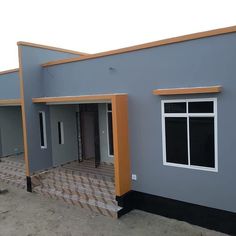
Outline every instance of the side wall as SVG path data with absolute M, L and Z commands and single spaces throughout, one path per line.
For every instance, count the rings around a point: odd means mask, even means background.
M 25 134 L 25 145 L 28 149 L 24 151 L 27 157 L 28 163 L 26 163 L 27 175 L 29 175 L 34 172 L 40 170 L 51 167 L 53 162 L 52 160 L 51 137 L 50 118 L 49 107 L 43 104 L 39 105 L 32 105 L 32 98 L 44 96 L 43 85 L 43 77 L 41 64 L 53 60 L 68 58 L 73 57 L 78 57 L 78 55 L 74 55 L 69 53 L 65 53 L 52 50 L 28 46 L 24 46 L 20 45 L 19 48 L 20 75 L 21 83 L 21 89 L 24 94 L 23 100 L 24 102 L 22 106 L 23 114 L 23 123 L 27 129 L 27 131 Z M 40 134 L 39 119 L 38 115 L 39 111 L 44 111 L 46 116 L 47 128 L 46 132 L 47 134 L 47 149 L 41 149 L 40 144 Z
M 73 160 L 78 160 L 78 146 L 77 141 L 76 118 L 76 113 L 75 106 L 73 105 L 56 105 L 50 107 L 51 126 L 52 148 L 53 166 L 57 166 Z M 63 122 L 64 130 L 64 144 L 59 144 L 58 133 L 58 123 L 59 121 Z
M 223 35 L 162 46 L 128 53 L 48 67 L 44 69 L 44 86 L 45 96 L 65 96 L 114 93 L 127 93 L 129 98 L 128 104 L 129 114 L 129 136 L 132 172 L 137 175 L 137 180 L 132 182 L 132 189 L 138 191 L 210 207 L 236 212 L 236 191 L 235 184 L 236 174 L 235 170 L 236 162 L 234 155 L 236 151 L 236 128 L 235 124 L 236 112 L 234 108 L 236 82 L 235 78 L 236 74 L 236 33 Z M 218 156 L 219 172 L 212 172 L 173 167 L 163 165 L 162 144 L 161 100 L 171 98 L 152 95 L 152 90 L 159 88 L 186 87 L 211 86 L 214 85 L 223 85 L 222 93 L 215 95 L 189 96 L 178 96 L 174 98 L 217 97 L 218 101 Z
M 1 147 L 2 151 L 1 156 L 3 156 L 20 152 L 24 152 L 23 143 L 22 123 L 21 114 L 21 108 L 19 107 L 15 107 L 11 106 L 13 107 L 0 107 L 0 131 L 1 139 L 0 137 L 1 143 Z
M 18 72 L 16 72 L 12 73 L 4 74 L 0 75 L 0 99 L 19 99 L 20 97 L 20 83 L 19 79 Z

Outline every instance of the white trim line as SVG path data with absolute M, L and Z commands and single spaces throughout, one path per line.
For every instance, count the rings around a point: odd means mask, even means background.
M 181 164 L 173 163 L 165 162 L 164 165 L 166 166 L 177 167 L 189 169 L 200 170 L 214 172 L 218 172 L 218 169 L 214 168 L 200 166 L 190 165 Z

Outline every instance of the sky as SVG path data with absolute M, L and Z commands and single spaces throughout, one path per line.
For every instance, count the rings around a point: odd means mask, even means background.
M 187 34 L 236 25 L 236 13 L 235 15 L 236 4 L 236 0 L 42 0 L 38 1 L 26 0 L 0 0 L 0 71 L 18 67 L 18 60 L 17 41 L 25 41 L 69 49 L 83 52 L 92 53 L 101 52 L 158 40 Z

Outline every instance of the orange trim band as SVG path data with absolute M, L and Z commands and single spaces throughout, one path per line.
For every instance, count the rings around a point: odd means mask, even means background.
M 1 75 L 12 73 L 19 72 L 19 68 L 14 68 L 16 69 L 4 70 L 6 71 L 1 71 L 0 74 Z
M 89 55 L 89 54 L 81 52 L 65 49 L 60 48 L 56 47 L 49 46 L 38 44 L 27 42 L 20 41 L 16 43 L 18 44 L 17 45 L 34 47 L 39 48 L 47 49 L 51 50 L 58 51 L 66 53 L 69 53 L 77 55 L 81 55 L 81 56 L 85 55 Z
M 0 102 L 0 106 L 21 106 L 21 99 L 1 99 Z
M 113 55 L 125 53 L 144 49 L 165 45 L 182 42 L 197 39 L 219 35 L 236 32 L 236 26 L 231 26 L 233 27 L 229 27 L 212 30 L 198 33 L 190 34 L 182 36 L 176 37 L 171 38 L 157 41 L 138 45 L 119 49 L 115 50 L 88 55 L 78 58 L 72 58 L 60 60 L 53 61 L 42 64 L 43 67 L 45 67 L 62 64 L 91 59 L 103 57 Z
M 194 94 L 211 93 L 217 93 L 221 92 L 222 88 L 222 86 L 210 86 L 208 87 L 200 87 L 182 88 L 177 88 L 161 89 L 157 89 L 152 91 L 153 94 L 156 95 L 175 95 L 190 94 Z
M 32 101 L 34 103 L 52 103 L 71 102 L 96 101 L 102 101 L 106 100 L 110 101 L 114 95 L 115 96 L 124 95 L 124 94 L 101 94 L 97 95 L 89 95 L 73 96 L 55 97 L 49 97 L 33 98 Z

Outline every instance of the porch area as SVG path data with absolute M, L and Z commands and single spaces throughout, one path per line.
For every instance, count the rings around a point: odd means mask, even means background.
M 72 97 L 53 97 L 33 98 L 32 101 L 36 104 L 38 109 L 36 115 L 38 126 L 34 133 L 35 134 L 40 131 L 39 135 L 33 140 L 29 140 L 31 145 L 41 145 L 37 152 L 29 152 L 31 166 L 26 165 L 30 179 L 29 184 L 32 184 L 32 191 L 45 196 L 88 209 L 93 212 L 115 218 L 119 217 L 128 210 L 121 200 L 126 193 L 130 191 L 131 183 L 128 137 L 128 99 L 127 94 L 109 94 L 105 95 L 84 95 Z M 119 207 L 116 198 L 119 199 Z
M 15 186 L 20 188 L 25 189 L 26 187 L 25 167 L 24 158 L 23 154 L 18 154 L 20 155 L 13 155 L 6 157 L 0 158 L 0 179 L 1 181 Z
M 32 176 L 33 192 L 41 194 L 47 197 L 63 201 L 73 205 L 88 209 L 92 212 L 116 218 L 118 217 L 118 213 L 122 208 L 118 206 L 115 198 L 114 165 L 110 163 L 101 163 L 96 169 L 95 166 L 94 159 L 90 160 L 85 160 L 81 162 L 77 161 L 72 161 L 66 164 L 62 165 Z

